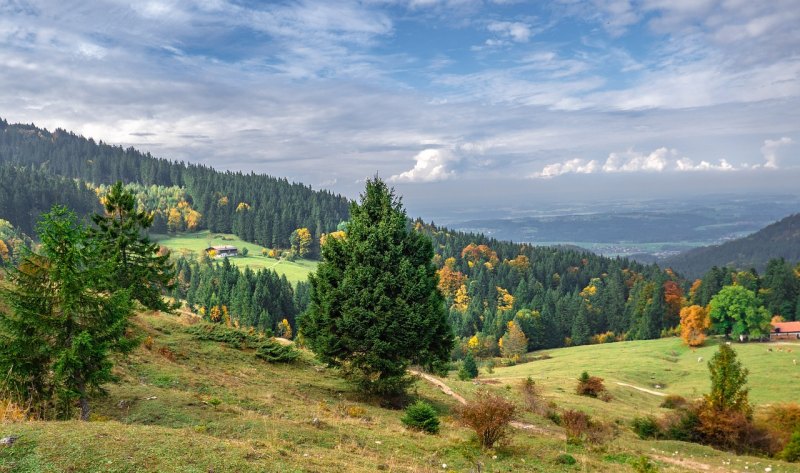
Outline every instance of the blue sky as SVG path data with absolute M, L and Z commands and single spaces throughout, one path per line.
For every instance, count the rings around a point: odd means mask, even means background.
M 255 2 L 220 0 L 193 2 L 161 0 L 129 2 L 111 0 L 95 2 L 0 0 L 0 115 L 12 122 L 31 122 L 50 128 L 60 127 L 112 143 L 131 145 L 164 157 L 201 162 L 220 168 L 266 172 L 355 196 L 365 177 L 378 173 L 393 182 L 419 212 L 425 212 L 427 201 L 463 206 L 472 199 L 508 206 L 529 201 L 574 197 L 605 199 L 619 196 L 621 184 L 631 196 L 694 192 L 796 190 L 800 169 L 800 0 L 573 0 L 547 1 L 479 0 L 400 0 Z

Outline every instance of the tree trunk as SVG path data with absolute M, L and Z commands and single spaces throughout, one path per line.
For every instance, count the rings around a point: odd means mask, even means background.
M 81 411 L 80 420 L 83 421 L 88 421 L 90 414 L 90 407 L 88 397 L 86 391 L 85 384 L 82 380 L 78 385 L 78 390 L 80 394 L 79 402 L 80 402 Z

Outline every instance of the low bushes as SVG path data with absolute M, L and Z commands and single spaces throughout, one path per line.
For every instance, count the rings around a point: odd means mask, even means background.
M 401 419 L 403 424 L 412 429 L 434 434 L 438 433 L 440 424 L 436 410 L 431 406 L 423 401 L 417 401 L 406 409 L 405 415 Z
M 595 376 L 590 376 L 585 370 L 578 379 L 578 384 L 576 388 L 576 394 L 597 398 L 602 396 L 606 393 L 606 389 L 603 383 L 603 379 Z
M 459 407 L 458 414 L 460 419 L 463 424 L 473 429 L 477 435 L 480 445 L 486 448 L 490 448 L 505 438 L 508 434 L 509 426 L 515 411 L 515 405 L 501 396 L 483 389 L 478 391 L 477 396 L 475 400 Z

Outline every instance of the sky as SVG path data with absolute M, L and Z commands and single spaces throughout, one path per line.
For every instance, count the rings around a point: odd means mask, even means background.
M 366 177 L 378 175 L 394 184 L 414 215 L 436 217 L 466 206 L 525 207 L 544 201 L 662 197 L 724 192 L 739 193 L 800 192 L 800 55 L 800 0 L 564 0 L 542 1 L 487 0 L 239 1 L 68 1 L 0 0 L 0 116 L 11 122 L 33 123 L 50 129 L 61 128 L 113 144 L 136 147 L 160 157 L 203 163 L 222 169 L 263 172 L 357 197 Z

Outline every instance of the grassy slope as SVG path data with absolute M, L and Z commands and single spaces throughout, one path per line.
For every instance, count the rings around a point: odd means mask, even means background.
M 733 456 L 703 447 L 672 442 L 643 442 L 624 429 L 620 437 L 599 451 L 567 445 L 558 437 L 559 429 L 543 419 L 529 419 L 554 432 L 552 436 L 515 432 L 510 447 L 484 452 L 477 451 L 470 433 L 452 420 L 454 401 L 429 385 L 419 382 L 417 394 L 433 404 L 443 415 L 442 432 L 435 437 L 405 430 L 400 421 L 401 412 L 384 409 L 358 395 L 332 371 L 316 365 L 306 353 L 302 362 L 290 366 L 272 365 L 255 360 L 254 355 L 213 342 L 199 342 L 185 332 L 185 320 L 169 316 L 139 315 L 136 324 L 155 340 L 151 351 L 141 347 L 116 369 L 121 382 L 108 386 L 109 396 L 95 401 L 93 422 L 39 422 L 0 425 L 0 436 L 20 435 L 13 447 L 0 447 L 0 471 L 37 472 L 75 471 L 88 472 L 152 472 L 295 471 L 321 472 L 422 471 L 469 471 L 477 460 L 483 464 L 483 471 L 621 471 L 633 471 L 624 461 L 643 453 L 660 460 L 661 471 L 695 471 L 697 465 L 689 463 L 681 467 L 667 461 L 679 457 L 709 465 L 716 471 L 734 471 L 722 462 L 730 460 L 739 467 L 771 464 L 783 471 L 800 472 L 800 467 L 786 467 L 778 462 Z M 566 466 L 555 464 L 554 457 L 567 450 L 579 460 L 579 466 Z M 455 388 L 469 397 L 474 390 L 473 383 L 453 382 Z M 310 422 L 315 416 L 322 421 L 318 428 Z M 175 356 L 164 356 L 169 349 Z
M 215 245 L 232 245 L 237 247 L 241 253 L 242 248 L 247 248 L 249 253 L 247 257 L 239 256 L 230 259 L 231 263 L 243 267 L 247 266 L 254 270 L 266 268 L 275 270 L 279 274 L 284 274 L 290 282 L 295 283 L 299 281 L 305 281 L 310 273 L 316 270 L 317 263 L 311 260 L 299 259 L 293 262 L 285 260 L 278 260 L 262 256 L 262 251 L 265 247 L 253 243 L 249 243 L 232 234 L 213 234 L 206 230 L 193 233 L 183 233 L 175 235 L 151 234 L 151 238 L 160 244 L 177 252 L 188 251 L 198 254 L 206 248 Z
M 554 400 L 561 405 L 578 407 L 585 403 L 588 411 L 595 411 L 613 418 L 629 419 L 637 415 L 665 412 L 658 407 L 662 398 L 616 384 L 621 382 L 669 394 L 678 394 L 690 399 L 699 397 L 710 389 L 707 364 L 717 349 L 715 340 L 710 340 L 706 346 L 693 350 L 684 346 L 678 337 L 651 341 L 637 341 L 566 348 L 545 351 L 553 358 L 504 368 L 496 368 L 494 374 L 484 376 L 494 378 L 502 383 L 515 383 L 519 379 L 531 376 L 550 393 Z M 800 390 L 800 366 L 794 365 L 793 360 L 800 358 L 800 343 L 792 346 L 758 343 L 739 344 L 734 342 L 734 347 L 744 366 L 749 369 L 750 399 L 757 405 L 781 402 L 797 401 Z M 583 370 L 602 378 L 616 400 L 610 403 L 579 398 L 573 394 L 577 378 Z M 661 385 L 662 389 L 655 389 L 655 385 Z

